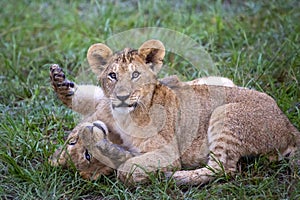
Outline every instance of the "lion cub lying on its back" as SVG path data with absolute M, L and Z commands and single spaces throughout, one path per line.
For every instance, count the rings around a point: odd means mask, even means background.
M 93 123 L 82 123 L 78 125 L 72 130 L 67 139 L 65 145 L 59 147 L 51 157 L 49 161 L 52 166 L 72 167 L 73 164 L 84 179 L 97 179 L 101 175 L 108 175 L 114 172 L 112 168 L 102 163 L 93 157 L 89 152 L 83 143 L 79 136 L 79 134 L 83 132 L 93 126 L 98 127 L 93 131 L 100 136 L 102 136 L 108 133 L 106 126 L 101 121 L 96 121 Z
M 156 40 L 151 40 L 144 43 L 138 50 L 126 49 L 115 54 L 104 44 L 96 44 L 90 47 L 88 54 L 88 60 L 93 70 L 99 74 L 99 79 L 105 95 L 109 100 L 109 111 L 113 120 L 109 122 L 104 121 L 109 130 L 119 135 L 122 140 L 121 145 L 113 144 L 103 136 L 100 141 L 94 138 L 95 134 L 93 130 L 84 129 L 79 135 L 89 152 L 98 160 L 117 168 L 120 179 L 124 181 L 128 179 L 135 182 L 147 179 L 145 171 L 153 171 L 160 169 L 167 171 L 184 167 L 193 168 L 195 170 L 183 171 L 176 171 L 172 177 L 180 184 L 200 184 L 205 183 L 212 179 L 214 174 L 223 169 L 227 172 L 235 172 L 238 160 L 243 156 L 265 154 L 271 157 L 278 155 L 282 157 L 294 155 L 300 144 L 300 134 L 278 107 L 273 99 L 265 94 L 244 88 L 207 85 L 193 85 L 181 84 L 168 87 L 157 80 L 157 74 L 160 70 L 165 52 L 163 44 Z M 140 166 L 144 169 L 137 168 L 133 171 L 136 165 Z M 207 167 L 200 166 L 205 163 Z

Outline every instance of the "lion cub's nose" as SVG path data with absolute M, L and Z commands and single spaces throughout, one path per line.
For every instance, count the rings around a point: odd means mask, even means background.
M 130 95 L 129 94 L 127 95 L 119 95 L 115 96 L 121 101 L 124 101 L 128 99 Z

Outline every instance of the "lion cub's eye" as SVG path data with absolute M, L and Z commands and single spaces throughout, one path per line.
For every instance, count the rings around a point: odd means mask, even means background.
M 73 137 L 69 140 L 68 144 L 71 145 L 75 145 L 77 142 L 78 138 L 77 137 Z
M 140 76 L 140 72 L 136 71 L 135 70 L 132 74 L 132 79 L 135 79 L 139 77 Z
M 116 73 L 112 72 L 108 74 L 108 77 L 113 80 L 117 80 L 117 76 Z
M 89 161 L 91 160 L 91 156 L 88 151 L 87 149 L 84 154 L 85 158 Z

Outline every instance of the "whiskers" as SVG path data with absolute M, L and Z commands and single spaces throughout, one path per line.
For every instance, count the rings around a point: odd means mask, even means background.
M 98 106 L 100 104 L 106 107 L 110 107 L 112 103 L 112 100 L 110 98 L 104 97 L 105 98 L 101 98 L 97 100 L 98 102 Z
M 137 105 L 136 104 L 136 108 L 138 106 L 140 106 L 140 107 L 143 112 L 147 112 L 147 108 L 143 101 L 142 102 L 140 98 L 138 98 L 136 102 Z
M 117 99 L 114 97 L 109 97 L 109 103 L 112 105 L 117 105 L 119 103 L 118 99 Z

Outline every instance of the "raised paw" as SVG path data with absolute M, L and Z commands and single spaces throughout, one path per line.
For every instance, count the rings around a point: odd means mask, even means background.
M 61 67 L 58 66 L 60 65 L 54 64 L 50 66 L 50 78 L 52 86 L 57 94 L 59 95 L 59 98 L 72 96 L 74 94 L 75 90 L 75 84 L 72 82 L 66 79 L 66 77 Z
M 113 143 L 107 138 L 107 134 L 108 134 L 107 128 L 104 123 L 100 121 L 97 121 L 93 123 L 86 123 L 84 124 L 85 126 L 81 132 L 80 130 L 79 136 L 83 143 L 86 147 L 91 155 L 102 163 L 112 168 L 116 169 L 123 163 L 130 158 L 134 157 L 132 156 L 134 155 L 127 151 L 122 147 L 118 145 Z
M 99 141 L 104 139 L 107 137 L 108 131 L 108 130 L 105 124 L 101 121 L 96 121 L 92 123 L 89 123 L 87 122 L 83 124 L 83 128 L 84 129 L 80 130 L 79 136 L 83 141 L 84 144 L 89 146 L 92 145 L 93 145 Z

